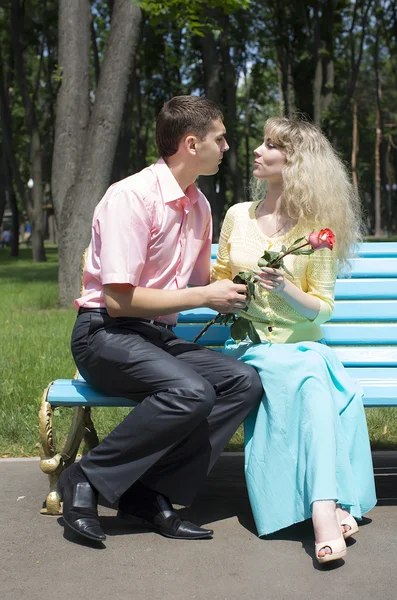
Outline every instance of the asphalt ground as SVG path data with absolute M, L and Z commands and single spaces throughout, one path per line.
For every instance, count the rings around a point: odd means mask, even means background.
M 117 519 L 114 509 L 99 506 L 101 524 L 107 536 L 105 544 L 80 543 L 72 536 L 65 534 L 61 517 L 40 516 L 39 510 L 47 492 L 47 481 L 36 459 L 0 459 L 0 600 L 161 600 L 282 600 L 318 598 L 324 600 L 397 600 L 397 452 L 377 452 L 373 454 L 379 503 L 366 517 L 355 540 L 350 540 L 346 560 L 320 567 L 314 559 L 313 531 L 310 522 L 299 524 L 262 539 L 257 538 L 246 491 L 241 454 L 224 454 L 217 463 L 193 506 L 179 511 L 195 523 L 212 526 L 215 531 L 213 540 L 187 541 L 167 539 L 138 525 L 133 527 Z

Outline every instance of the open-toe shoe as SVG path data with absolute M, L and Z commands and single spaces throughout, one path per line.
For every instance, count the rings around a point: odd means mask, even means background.
M 344 517 L 339 519 L 341 527 L 346 527 L 350 528 L 346 531 L 342 533 L 345 540 L 358 533 L 359 532 L 359 528 L 357 522 L 354 517 L 350 514 L 346 517 Z
M 341 534 L 340 538 L 319 543 L 315 543 L 315 548 L 316 558 L 319 563 L 324 563 L 340 559 L 346 556 L 347 550 L 345 540 Z M 330 547 L 331 553 L 327 554 L 323 556 L 319 556 L 319 552 L 323 549 L 326 549 Z

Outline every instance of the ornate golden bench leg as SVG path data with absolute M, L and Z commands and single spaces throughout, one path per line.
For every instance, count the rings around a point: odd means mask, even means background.
M 62 458 L 60 454 L 56 452 L 53 435 L 53 411 L 51 406 L 47 400 L 48 391 L 52 383 L 44 390 L 39 412 L 39 430 L 41 442 L 43 450 L 43 455 L 40 461 L 40 467 L 44 473 L 48 474 L 49 477 L 50 491 L 40 512 L 44 514 L 58 515 L 62 513 L 61 505 L 59 497 L 56 491 L 56 483 L 62 470 Z
M 53 410 L 47 399 L 48 391 L 51 384 L 44 391 L 39 413 L 39 428 L 41 441 L 43 449 L 43 455 L 40 462 L 40 466 L 43 472 L 49 475 L 50 491 L 46 498 L 44 505 L 40 512 L 41 514 L 50 515 L 58 515 L 62 514 L 62 509 L 60 499 L 56 491 L 56 485 L 60 475 L 65 468 L 74 462 L 83 437 L 86 433 L 85 416 L 85 407 L 75 407 L 71 427 L 65 446 L 61 454 L 56 451 L 53 434 Z M 91 425 L 90 433 L 96 433 L 90 417 L 87 422 L 89 426 Z

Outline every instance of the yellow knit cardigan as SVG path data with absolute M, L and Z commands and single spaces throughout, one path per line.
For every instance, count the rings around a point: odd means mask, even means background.
M 308 256 L 300 256 L 290 255 L 285 258 L 285 264 L 293 277 L 285 273 L 285 277 L 291 281 L 301 290 L 320 299 L 320 310 L 315 320 L 310 320 L 300 314 L 285 300 L 275 292 L 270 292 L 256 285 L 256 298 L 251 300 L 247 313 L 239 313 L 244 317 L 252 321 L 262 341 L 274 343 L 292 343 L 302 341 L 317 341 L 323 337 L 320 325 L 330 319 L 334 305 L 334 292 L 337 270 L 337 260 L 330 249 L 321 249 Z M 314 229 L 308 230 L 307 224 L 298 223 L 286 234 L 273 238 L 268 237 L 262 232 L 256 219 L 255 212 L 258 202 L 247 202 L 235 205 L 229 209 L 225 217 L 220 236 L 218 254 L 212 270 L 212 281 L 227 278 L 231 279 L 241 271 L 258 270 L 257 262 L 265 250 L 280 251 L 283 245 L 288 248 L 296 239 L 309 235 Z

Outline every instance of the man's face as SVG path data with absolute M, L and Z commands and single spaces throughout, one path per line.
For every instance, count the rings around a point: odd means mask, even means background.
M 229 149 L 229 147 L 225 138 L 226 130 L 222 121 L 216 119 L 213 123 L 211 128 L 203 140 L 196 140 L 196 153 L 199 171 L 199 175 L 212 175 L 218 172 L 220 164 L 223 158 L 223 154 Z

